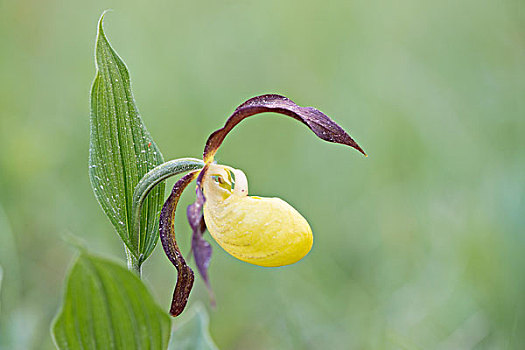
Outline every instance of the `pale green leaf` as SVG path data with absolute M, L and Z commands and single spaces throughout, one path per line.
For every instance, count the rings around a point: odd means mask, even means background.
M 201 304 L 196 304 L 189 312 L 186 316 L 189 317 L 177 326 L 172 333 L 172 334 L 168 349 L 171 350 L 218 350 L 209 333 L 208 327 L 209 323 L 209 318 L 207 312 Z
M 99 21 L 95 55 L 97 70 L 91 93 L 91 121 L 89 171 L 92 186 L 98 201 L 119 235 L 140 264 L 151 254 L 157 241 L 158 219 L 164 196 L 164 184 L 162 183 L 153 189 L 142 206 L 140 228 L 138 236 L 133 229 L 132 201 L 134 189 L 139 181 L 147 172 L 163 162 L 163 158 L 160 151 L 148 132 L 140 116 L 132 95 L 129 75 L 126 65 L 109 44 L 102 27 L 103 15 Z
M 56 318 L 52 327 L 53 336 L 56 346 L 60 349 L 167 349 L 170 332 L 170 317 L 157 306 L 148 290 L 136 275 L 116 263 L 82 253 L 70 271 L 62 308 Z

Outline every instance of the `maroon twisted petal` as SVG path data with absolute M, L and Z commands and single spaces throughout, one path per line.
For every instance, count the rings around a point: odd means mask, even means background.
M 246 118 L 253 115 L 266 112 L 274 112 L 289 116 L 307 125 L 317 136 L 326 141 L 336 143 L 347 145 L 354 148 L 366 156 L 366 154 L 360 146 L 335 122 L 330 118 L 318 110 L 312 107 L 301 107 L 297 105 L 289 99 L 283 96 L 272 94 L 267 95 L 263 95 L 252 98 L 240 105 L 227 120 L 224 127 L 212 133 L 208 139 L 204 150 L 203 157 L 205 162 L 211 161 L 228 133 L 239 123 Z

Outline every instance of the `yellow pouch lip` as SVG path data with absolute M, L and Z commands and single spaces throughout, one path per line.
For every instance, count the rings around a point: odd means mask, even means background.
M 280 266 L 292 264 L 304 257 L 311 249 L 313 242 L 313 238 L 310 226 L 304 218 L 291 206 L 281 199 L 253 196 L 248 196 L 248 185 L 246 177 L 242 171 L 227 166 L 211 164 L 202 180 L 202 184 L 206 200 L 204 207 L 204 218 L 209 232 L 222 248 L 235 257 L 243 261 L 260 266 Z M 231 181 L 231 173 L 234 173 L 235 185 Z M 222 180 L 214 179 L 218 175 Z M 230 186 L 222 186 L 227 182 Z

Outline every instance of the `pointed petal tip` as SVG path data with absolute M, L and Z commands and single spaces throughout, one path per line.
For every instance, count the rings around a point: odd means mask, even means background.
M 216 300 L 213 292 L 210 288 L 209 290 L 210 306 L 213 308 L 211 309 L 216 309 Z
M 356 144 L 357 147 L 353 147 L 366 157 L 368 157 L 368 155 L 361 147 Z

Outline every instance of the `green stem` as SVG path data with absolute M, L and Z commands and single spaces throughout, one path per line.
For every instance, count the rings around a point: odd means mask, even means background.
M 128 270 L 129 270 L 136 273 L 137 274 L 140 279 L 141 277 L 141 264 L 137 258 L 132 253 L 128 248 L 129 247 L 125 246 L 126 255 L 127 259 Z
M 128 258 L 128 266 L 130 270 L 136 270 L 140 277 L 140 267 L 146 257 L 141 252 L 139 245 L 140 227 L 140 218 L 142 210 L 142 206 L 145 201 L 147 196 L 155 186 L 170 177 L 192 170 L 200 169 L 204 166 L 204 162 L 198 159 L 192 158 L 182 158 L 180 159 L 172 160 L 164 163 L 156 167 L 144 175 L 135 188 L 133 196 L 132 207 L 132 215 L 133 229 L 130 236 L 130 244 L 133 248 L 132 252 L 126 249 Z

